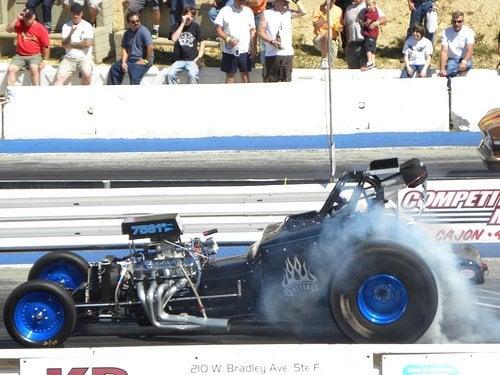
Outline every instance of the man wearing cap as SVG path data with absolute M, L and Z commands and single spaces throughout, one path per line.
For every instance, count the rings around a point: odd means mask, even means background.
M 292 19 L 300 17 L 306 14 L 305 10 L 300 0 L 293 0 L 297 6 L 297 10 L 289 10 L 289 0 L 274 0 L 273 9 L 265 10 L 260 20 L 258 34 L 261 39 L 266 42 L 265 53 L 265 65 L 264 82 L 290 82 L 292 78 L 293 57 L 294 53 L 292 42 Z
M 68 10 L 70 13 L 71 5 L 71 4 L 76 3 L 80 4 L 82 7 L 85 3 L 87 3 L 89 16 L 88 20 L 92 25 L 92 26 L 96 27 L 96 21 L 99 7 L 102 2 L 102 0 L 62 0 L 62 4 L 64 8 Z
M 29 70 L 32 85 L 40 85 L 40 72 L 44 67 L 50 51 L 50 43 L 48 31 L 42 24 L 36 21 L 34 13 L 32 9 L 26 8 L 12 21 L 7 26 L 7 32 L 16 32 L 17 36 L 16 54 L 12 59 L 8 67 L 7 74 L 7 86 L 14 85 L 19 71 Z
M 72 19 L 63 25 L 61 34 L 62 38 L 62 45 L 65 49 L 66 53 L 60 63 L 55 78 L 54 85 L 63 85 L 72 74 L 78 71 L 81 77 L 81 85 L 89 85 L 91 81 L 93 66 L 92 49 L 94 34 L 93 28 L 91 24 L 83 19 L 83 11 L 81 5 L 77 3 L 72 3 L 71 8 Z

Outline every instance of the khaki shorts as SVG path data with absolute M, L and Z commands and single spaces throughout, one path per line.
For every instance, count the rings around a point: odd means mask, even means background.
M 64 57 L 60 64 L 56 73 L 57 76 L 70 77 L 73 73 L 78 72 L 85 75 L 89 75 L 92 74 L 94 64 L 91 57 L 87 56 L 85 57 L 76 59 Z
M 332 40 L 330 47 L 330 63 L 333 67 L 333 61 L 337 56 L 339 44 L 340 43 L 336 40 Z M 323 36 L 319 35 L 313 39 L 313 44 L 320 52 L 321 50 L 321 43 L 322 37 Z
M 68 5 L 70 5 L 74 3 L 78 3 L 82 6 L 84 6 L 86 2 L 89 7 L 98 8 L 102 1 L 103 0 L 63 0 L 63 4 Z
M 22 71 L 26 70 L 27 68 L 28 70 L 31 65 L 37 65 L 41 64 L 42 58 L 41 54 L 25 56 L 15 54 L 11 60 L 9 65 L 12 65 L 17 67 Z

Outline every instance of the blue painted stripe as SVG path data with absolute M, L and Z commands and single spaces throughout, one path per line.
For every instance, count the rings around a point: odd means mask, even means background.
M 103 153 L 122 152 L 164 152 L 187 151 L 218 151 L 241 150 L 265 150 L 328 149 L 328 144 L 327 136 L 295 136 L 245 137 L 241 136 L 198 138 L 156 139 L 40 139 L 0 140 L 0 153 L 50 153 L 99 152 Z M 359 148 L 404 147 L 461 146 L 474 146 L 479 144 L 480 134 L 476 132 L 442 132 L 420 133 L 390 133 L 371 133 L 340 135 L 335 136 L 336 147 L 340 149 Z

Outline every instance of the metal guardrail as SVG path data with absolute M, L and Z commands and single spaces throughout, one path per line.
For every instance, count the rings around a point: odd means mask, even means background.
M 288 214 L 319 209 L 333 185 L 305 184 L 303 185 L 277 185 L 253 186 L 136 188 L 102 189 L 16 189 L 0 190 L 0 251 L 25 251 L 59 249 L 125 248 L 128 244 L 128 238 L 121 234 L 121 221 L 126 217 L 152 214 L 179 213 L 185 228 L 185 237 L 199 236 L 204 230 L 216 228 L 220 231 L 214 237 L 221 243 L 234 244 L 250 242 L 258 240 L 262 231 L 268 224 L 280 221 Z

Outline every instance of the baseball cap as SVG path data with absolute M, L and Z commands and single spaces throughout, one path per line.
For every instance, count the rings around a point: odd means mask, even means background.
M 77 13 L 79 13 L 78 14 L 82 12 L 82 6 L 79 4 L 75 2 L 71 5 L 70 10 L 70 11 L 72 14 Z
M 25 8 L 22 13 L 24 14 L 23 18 L 30 19 L 34 14 L 34 10 L 30 8 Z

